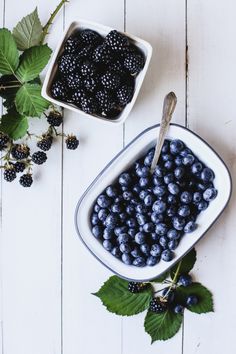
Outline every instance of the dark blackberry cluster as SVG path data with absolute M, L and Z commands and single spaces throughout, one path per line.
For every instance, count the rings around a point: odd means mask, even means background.
M 128 290 L 132 293 L 137 293 L 141 292 L 146 289 L 149 285 L 148 283 L 136 282 L 129 282 L 128 285 Z
M 40 165 L 46 162 L 47 158 L 47 156 L 45 152 L 41 151 L 38 151 L 32 154 L 32 160 L 35 164 Z
M 77 136 L 71 135 L 69 135 L 66 139 L 66 145 L 67 149 L 72 150 L 76 150 L 79 144 L 79 140 L 75 137 Z
M 13 166 L 9 166 L 11 167 L 7 167 L 4 171 L 4 179 L 8 182 L 12 182 L 16 177 L 16 172 Z
M 52 145 L 53 139 L 52 135 L 46 133 L 42 135 L 37 143 L 37 147 L 44 151 L 46 151 L 50 150 L 50 149 Z
M 23 144 L 15 144 L 12 149 L 11 152 L 12 157 L 17 160 L 22 160 L 27 158 L 30 154 L 30 150 L 28 146 Z
M 0 151 L 1 151 L 6 148 L 7 143 L 9 142 L 9 138 L 8 135 L 4 134 L 6 133 L 0 132 Z
M 57 111 L 52 111 L 48 114 L 47 119 L 47 121 L 49 125 L 56 127 L 58 127 L 62 124 L 63 118 L 61 113 Z
M 154 148 L 149 150 L 116 178 L 97 198 L 91 213 L 91 229 L 93 236 L 99 240 L 105 249 L 125 264 L 138 267 L 154 266 L 161 261 L 170 262 L 175 256 L 175 251 L 185 234 L 193 233 L 197 227 L 197 216 L 208 207 L 209 203 L 217 197 L 217 191 L 214 186 L 214 172 L 201 161 L 197 157 L 181 140 L 165 140 L 159 161 L 153 173 L 149 172 L 154 154 Z M 183 285 L 187 283 L 186 276 L 184 280 L 178 279 Z M 106 96 L 101 96 L 101 102 L 106 102 Z
M 165 312 L 167 308 L 165 302 L 161 302 L 161 299 L 159 298 L 153 298 L 150 303 L 149 308 L 149 310 L 155 313 L 159 314 Z
M 85 29 L 81 31 L 77 31 L 67 39 L 64 45 L 64 51 L 58 60 L 58 72 L 54 81 L 51 87 L 51 94 L 53 98 L 75 105 L 86 113 L 111 119 L 117 118 L 126 105 L 131 101 L 134 93 L 135 82 L 135 78 L 143 68 L 145 63 L 145 59 L 143 53 L 130 41 L 128 37 L 115 30 L 112 31 L 104 38 L 95 31 L 89 29 Z
M 32 175 L 29 173 L 25 174 L 23 174 L 20 178 L 19 183 L 24 187 L 30 187 L 32 185 L 33 181 Z

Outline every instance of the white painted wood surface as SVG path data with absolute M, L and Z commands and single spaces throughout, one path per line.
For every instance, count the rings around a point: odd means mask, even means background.
M 85 18 L 110 25 L 120 30 L 124 29 L 149 41 L 154 49 L 152 63 L 136 104 L 125 125 L 115 128 L 84 120 L 80 115 L 65 110 L 64 131 L 79 133 L 81 145 L 77 151 L 67 152 L 59 141 L 49 154 L 47 165 L 39 170 L 37 180 L 29 191 L 23 190 L 17 183 L 9 185 L 2 180 L 1 197 L 2 216 L 0 245 L 1 251 L 0 341 L 0 354 L 75 354 L 80 353 L 115 354 L 156 353 L 168 354 L 195 353 L 204 354 L 210 350 L 216 354 L 221 354 L 224 350 L 228 354 L 235 353 L 236 347 L 233 337 L 236 326 L 236 312 L 234 304 L 236 282 L 233 272 L 236 266 L 235 250 L 236 244 L 234 235 L 236 226 L 234 214 L 235 194 L 231 201 L 231 206 L 198 245 L 198 262 L 194 275 L 214 292 L 216 313 L 205 316 L 186 313 L 184 328 L 171 341 L 151 344 L 142 327 L 143 315 L 122 319 L 108 313 L 90 293 L 96 291 L 110 273 L 91 257 L 77 238 L 73 222 L 74 208 L 80 195 L 104 165 L 139 132 L 158 121 L 160 116 L 163 97 L 169 90 L 174 90 L 179 98 L 174 121 L 187 125 L 205 138 L 222 156 L 228 164 L 234 179 L 236 150 L 235 137 L 236 126 L 234 104 L 236 97 L 235 83 L 236 71 L 236 50 L 234 45 L 236 29 L 235 19 L 236 1 L 172 0 L 71 0 L 55 21 L 49 40 L 50 47 L 54 47 L 62 32 L 65 25 L 78 18 Z M 0 0 L 0 24 L 10 28 L 37 5 L 42 21 L 45 22 L 58 1 L 35 0 L 16 2 L 16 0 Z M 44 127 L 42 121 L 34 120 L 34 129 L 42 131 Z M 188 71 L 186 71 L 186 49 L 188 45 Z

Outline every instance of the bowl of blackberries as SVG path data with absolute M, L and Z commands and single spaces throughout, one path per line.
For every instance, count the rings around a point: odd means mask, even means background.
M 105 167 L 88 188 L 79 201 L 75 212 L 75 224 L 79 237 L 94 256 L 103 264 L 116 274 L 124 278 L 138 281 L 154 279 L 176 263 L 196 244 L 221 214 L 228 202 L 231 194 L 231 178 L 227 168 L 223 161 L 209 145 L 193 132 L 181 126 L 172 124 L 163 146 L 160 158 L 153 173 L 150 172 L 159 126 L 149 128 L 139 135 L 127 146 Z
M 105 26 L 86 21 L 81 20 L 71 24 L 54 54 L 43 85 L 42 94 L 47 100 L 67 108 L 104 122 L 121 123 L 126 119 L 130 112 L 138 95 L 150 61 L 152 49 L 149 43 L 141 39 Z

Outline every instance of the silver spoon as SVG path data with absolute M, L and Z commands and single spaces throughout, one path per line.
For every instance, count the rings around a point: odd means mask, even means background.
M 170 92 L 170 93 L 166 95 L 164 101 L 163 106 L 163 110 L 161 123 L 158 137 L 154 155 L 153 160 L 151 166 L 151 173 L 155 172 L 154 171 L 160 156 L 161 151 L 165 138 L 166 135 L 169 128 L 170 120 L 171 122 L 172 115 L 176 106 L 177 100 L 177 98 L 174 92 Z

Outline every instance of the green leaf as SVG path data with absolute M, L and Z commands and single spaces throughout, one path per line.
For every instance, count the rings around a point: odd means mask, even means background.
M 144 323 L 145 331 L 151 336 L 152 342 L 159 340 L 167 340 L 175 335 L 179 330 L 181 326 L 183 316 L 179 314 L 174 314 L 171 310 L 167 310 L 166 312 L 159 314 L 153 313 L 155 312 L 148 311 Z
M 50 48 L 46 45 L 43 45 L 39 46 L 35 46 L 28 49 L 24 51 L 23 55 L 21 57 L 20 64 L 18 68 L 16 73 L 18 78 L 23 82 L 25 82 L 30 81 L 36 78 L 47 64 L 52 52 Z
M 16 140 L 23 137 L 26 133 L 28 128 L 28 122 L 27 117 L 21 115 L 13 109 L 11 109 L 8 113 L 2 116 L 0 127 L 0 131 L 1 131 L 9 135 L 9 137 L 13 139 L 14 140 Z
M 15 76 L 11 75 L 2 75 L 4 76 L 0 77 L 0 95 L 4 100 L 2 105 L 8 109 L 14 107 L 15 103 L 15 99 L 16 93 L 19 88 L 20 87 L 11 87 L 14 86 L 20 86 L 20 83 L 16 80 Z
M 203 313 L 212 312 L 214 311 L 213 306 L 213 297 L 210 291 L 205 287 L 199 283 L 196 282 L 186 287 L 181 286 L 176 289 L 176 294 L 175 301 L 185 306 L 187 297 L 190 295 L 196 295 L 198 299 L 198 303 L 195 305 L 190 306 L 186 307 L 192 312 L 200 314 Z
M 194 249 L 192 249 L 189 253 L 182 258 L 172 269 L 171 267 L 170 275 L 171 273 L 171 278 L 173 279 L 176 273 L 176 272 L 178 268 L 178 274 L 185 273 L 189 273 L 190 271 L 193 267 L 196 261 L 196 250 Z
M 162 283 L 164 280 L 168 278 L 169 274 L 168 270 L 167 272 L 166 272 L 162 274 L 158 277 L 152 280 L 152 282 Z
M 19 54 L 17 49 L 16 44 L 10 31 L 4 28 L 0 30 L 0 73 L 3 74 L 14 74 L 14 73 L 18 66 L 19 62 Z
M 37 84 L 34 84 L 26 83 L 17 91 L 15 102 L 17 111 L 21 114 L 24 115 L 32 117 L 40 117 L 44 110 L 48 108 L 49 104 L 49 102 L 42 97 L 41 94 L 41 85 Z
M 116 276 L 112 276 L 107 280 L 97 293 L 92 294 L 100 298 L 103 304 L 107 309 L 109 311 L 118 315 L 125 316 L 131 316 L 142 312 L 149 307 L 149 304 L 152 297 L 152 290 L 151 286 L 139 293 L 133 294 L 128 289 L 128 281 L 122 279 Z
M 39 45 L 40 43 L 41 38 L 43 29 L 39 19 L 37 8 L 33 11 L 33 12 L 22 19 L 16 26 L 13 30 L 13 35 L 17 45 L 18 49 L 22 51 L 29 48 L 33 46 Z

